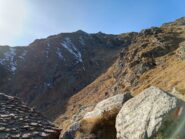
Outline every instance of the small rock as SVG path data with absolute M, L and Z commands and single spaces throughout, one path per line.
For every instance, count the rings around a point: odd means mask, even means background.
M 33 123 L 33 122 L 29 125 L 36 126 L 39 124 L 37 123 Z
M 0 131 L 4 131 L 5 129 L 5 127 L 0 127 Z
M 49 135 L 47 134 L 44 132 L 43 131 L 40 135 L 43 137 L 47 137 Z
M 30 138 L 31 136 L 31 134 L 29 133 L 24 133 L 22 136 L 22 138 Z
M 24 104 L 17 98 L 8 96 L 1 93 L 0 94 L 0 138 L 4 139 L 9 137 L 14 138 L 31 138 L 34 136 L 40 136 L 38 135 L 40 134 L 44 137 L 48 138 L 52 137 L 52 139 L 58 139 L 59 137 L 60 132 L 59 131 L 51 122 L 46 119 L 40 114 L 33 109 L 31 109 Z M 47 130 L 47 135 L 45 132 L 45 127 Z M 37 133 L 33 131 L 37 131 L 37 129 L 39 129 Z M 48 129 L 51 128 L 52 130 Z M 34 135 L 33 132 L 36 134 Z

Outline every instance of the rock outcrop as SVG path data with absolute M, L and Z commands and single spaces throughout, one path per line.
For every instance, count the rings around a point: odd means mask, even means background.
M 120 139 L 144 139 L 153 137 L 157 135 L 158 134 L 164 138 L 166 138 L 170 136 L 173 130 L 174 133 L 176 128 L 172 128 L 178 125 L 177 122 L 180 118 L 184 116 L 185 103 L 179 99 L 158 88 L 152 86 L 152 87 L 149 88 L 143 91 L 142 93 L 126 102 L 123 106 L 118 115 L 117 114 L 116 122 L 117 138 Z
M 179 48 L 177 50 L 177 55 L 179 60 L 184 60 L 185 58 L 185 41 L 179 44 Z
M 121 51 L 118 66 L 118 73 L 117 71 L 118 76 L 116 77 L 117 81 L 117 92 L 121 92 L 127 90 L 131 91 L 143 85 L 143 81 L 141 79 L 144 74 L 166 64 L 165 62 L 174 55 L 175 55 L 177 49 L 181 46 L 181 47 L 178 52 L 179 57 L 182 58 L 184 57 L 184 50 L 183 46 L 184 36 L 184 27 L 178 26 L 166 26 L 168 25 L 157 28 L 158 27 L 147 29 L 146 29 L 138 33 L 137 36 L 131 44 L 125 49 L 123 55 Z
M 50 122 L 43 116 L 32 108 L 30 108 L 19 100 L 18 98 L 5 95 L 5 94 L 0 93 L 0 139 L 12 139 L 10 138 L 17 139 L 23 138 L 32 139 L 58 139 L 60 131 Z

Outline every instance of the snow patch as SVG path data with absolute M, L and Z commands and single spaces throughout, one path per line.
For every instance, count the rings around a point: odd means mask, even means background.
M 15 59 L 16 53 L 16 48 L 14 48 L 10 47 L 8 51 L 4 53 L 4 58 L 0 59 L 0 64 L 4 65 L 8 63 L 10 64 L 8 66 L 9 68 L 12 72 L 15 72 L 17 68 L 17 63 Z
M 81 37 L 80 35 L 79 40 L 82 45 L 85 45 L 85 42 L 82 36 Z
M 49 56 L 50 43 L 47 43 L 46 50 L 45 48 L 46 58 L 50 57 Z
M 27 51 L 25 49 L 23 52 L 19 57 L 20 59 L 24 60 L 26 55 L 27 55 Z
M 62 53 L 60 48 L 57 48 L 57 49 L 56 53 L 59 58 L 65 60 L 65 59 Z
M 71 54 L 75 56 L 75 57 L 79 62 L 83 62 L 80 51 L 78 50 L 72 42 L 70 38 L 66 37 L 61 43 L 62 46 L 68 50 Z
M 50 43 L 47 43 L 47 46 L 50 47 Z

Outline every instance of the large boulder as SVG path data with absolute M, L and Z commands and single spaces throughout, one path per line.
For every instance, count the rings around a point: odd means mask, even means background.
M 78 138 L 94 138 L 109 139 L 113 139 L 116 137 L 115 120 L 116 117 L 121 108 L 125 102 L 131 98 L 132 98 L 131 94 L 128 92 L 127 92 L 123 94 L 119 94 L 104 100 L 98 103 L 95 107 L 93 111 L 86 113 L 86 114 L 83 118 L 80 124 L 80 133 L 78 134 Z
M 131 94 L 128 92 L 127 92 L 123 94 L 119 94 L 112 97 L 106 99 L 98 103 L 95 107 L 93 111 L 86 113 L 83 119 L 92 119 L 103 118 L 103 113 L 110 113 L 108 112 L 113 110 L 117 111 L 115 110 L 119 111 L 121 108 L 123 104 L 124 103 L 131 98 L 132 98 Z
M 83 117 L 81 121 L 77 117 L 78 120 L 74 120 L 74 121 L 71 125 L 67 131 L 60 136 L 61 139 L 91 139 L 99 137 L 101 137 L 101 139 L 108 139 L 115 138 L 116 136 L 115 124 L 115 120 L 116 116 L 124 103 L 132 97 L 129 92 L 125 92 L 124 94 L 119 94 L 112 97 L 106 99 L 98 103 L 95 107 L 93 111 L 89 112 L 86 113 Z M 106 134 L 110 137 L 104 137 L 105 133 L 103 132 L 107 132 L 107 128 L 110 131 Z M 113 135 L 109 135 L 110 132 Z M 76 116 L 79 117 L 79 114 Z M 98 134 L 97 132 L 98 129 Z
M 176 128 L 182 119 L 179 117 L 183 117 L 184 113 L 184 102 L 168 93 L 156 87 L 152 86 L 141 93 L 135 97 L 126 102 L 118 114 L 116 118 L 116 122 L 117 138 L 120 139 L 143 139 L 150 138 L 156 136 L 162 136 L 162 138 L 166 138 L 173 135 L 174 137 L 176 131 Z M 173 132 L 174 134 L 172 134 L 172 130 Z

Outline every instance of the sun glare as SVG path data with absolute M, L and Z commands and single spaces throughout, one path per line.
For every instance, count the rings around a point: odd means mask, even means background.
M 10 42 L 18 37 L 22 33 L 25 22 L 26 14 L 27 13 L 26 4 L 25 0 L 15 0 L 17 1 L 11 0 L 0 0 L 0 44 L 6 44 L 9 42 Z

